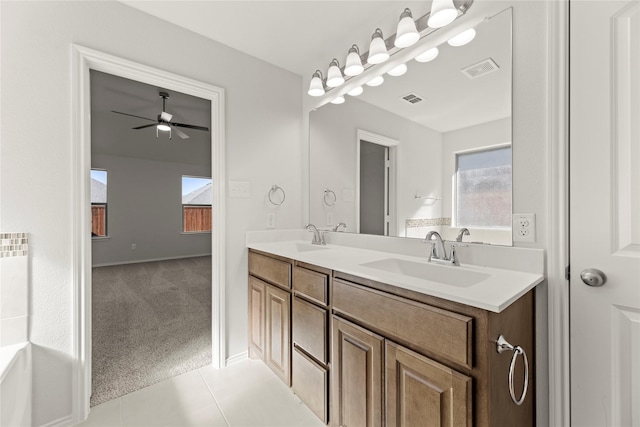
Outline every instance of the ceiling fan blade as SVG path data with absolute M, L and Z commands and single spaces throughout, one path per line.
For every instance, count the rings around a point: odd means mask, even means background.
M 173 131 L 181 138 L 183 139 L 187 139 L 190 138 L 189 135 L 188 135 L 177 128 L 175 127 L 173 127 Z
M 156 122 L 157 120 L 135 115 L 127 113 L 111 110 L 112 113 L 115 113 L 128 116 L 134 117 L 151 121 Z
M 156 126 L 156 123 L 151 124 L 145 125 L 144 125 L 132 128 L 132 129 L 139 130 L 137 129 L 142 129 L 154 126 Z
M 209 128 L 201 126 L 192 125 L 179 123 L 172 123 L 174 122 L 170 123 L 173 126 L 187 128 L 192 129 L 205 131 L 209 131 Z

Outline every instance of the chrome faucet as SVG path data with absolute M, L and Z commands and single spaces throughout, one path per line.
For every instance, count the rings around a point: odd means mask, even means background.
M 456 250 L 454 244 L 451 245 L 450 256 L 446 257 L 446 250 L 443 239 L 439 233 L 435 231 L 429 231 L 426 236 L 424 242 L 431 244 L 431 248 L 428 261 L 433 262 L 459 266 L 459 262 L 457 258 Z M 435 241 L 433 238 L 435 235 Z
M 346 230 L 346 224 L 342 222 L 340 222 L 334 227 L 332 231 L 337 232 L 338 232 L 340 227 L 344 227 Z
M 465 235 L 469 236 L 470 234 L 469 230 L 466 228 L 461 228 L 456 239 L 456 242 L 462 242 L 463 236 Z
M 324 239 L 324 237 L 314 224 L 307 224 L 304 228 L 312 232 L 313 232 L 313 238 L 311 243 L 317 245 L 326 245 L 326 243 Z

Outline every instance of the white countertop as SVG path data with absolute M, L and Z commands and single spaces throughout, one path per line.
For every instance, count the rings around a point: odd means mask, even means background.
M 545 277 L 541 274 L 465 264 L 462 261 L 460 266 L 447 266 L 428 263 L 426 257 L 419 257 L 390 252 L 330 244 L 320 247 L 311 246 L 308 240 L 248 241 L 247 247 L 261 251 L 380 282 L 401 288 L 499 313 L 542 281 Z M 476 283 L 466 286 L 452 285 L 376 268 L 372 268 L 362 264 L 367 264 L 384 261 L 391 259 L 390 263 L 395 263 L 408 261 L 410 265 L 428 264 L 441 273 L 447 274 L 447 269 L 456 269 L 462 275 L 468 274 L 483 278 Z M 453 277 L 458 272 L 452 272 Z

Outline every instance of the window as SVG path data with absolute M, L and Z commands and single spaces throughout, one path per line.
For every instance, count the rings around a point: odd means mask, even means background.
M 211 232 L 211 208 L 213 195 L 211 178 L 207 178 L 184 176 L 182 178 L 182 199 L 183 227 L 182 231 L 187 233 L 198 232 Z
M 92 237 L 107 237 L 107 171 L 105 170 L 91 169 L 91 200 L 92 222 Z
M 457 227 L 500 228 L 511 228 L 512 194 L 512 176 L 511 145 L 470 152 L 456 153 L 456 170 L 454 190 L 455 215 L 454 222 Z

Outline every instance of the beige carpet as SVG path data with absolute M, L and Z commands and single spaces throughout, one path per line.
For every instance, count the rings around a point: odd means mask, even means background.
M 92 388 L 91 407 L 158 382 L 211 363 L 211 257 L 198 257 L 183 259 L 93 268 L 92 288 L 93 292 L 92 320 Z

